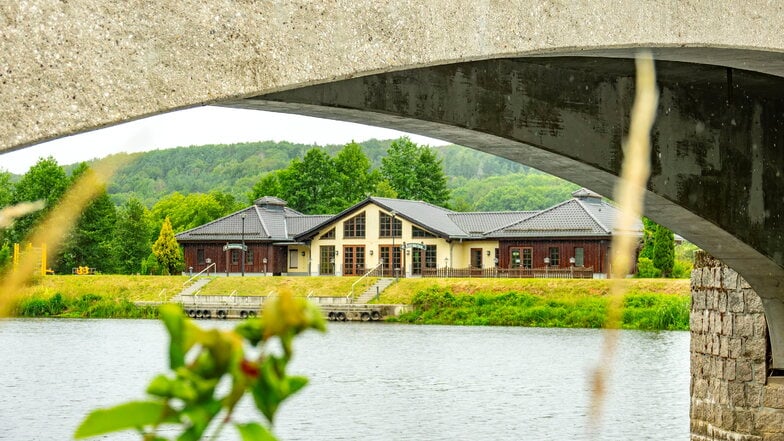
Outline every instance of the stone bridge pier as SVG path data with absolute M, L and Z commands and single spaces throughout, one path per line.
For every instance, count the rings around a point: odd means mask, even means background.
M 691 437 L 693 441 L 784 441 L 784 377 L 768 377 L 770 362 L 769 358 L 767 325 L 761 300 L 748 283 L 732 269 L 703 252 L 698 252 L 691 280 L 692 303 L 690 320 L 691 338 Z

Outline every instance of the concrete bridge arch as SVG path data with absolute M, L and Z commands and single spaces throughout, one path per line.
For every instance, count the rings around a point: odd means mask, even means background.
M 101 0 L 54 1 L 38 0 L 0 5 L 0 152 L 14 150 L 47 140 L 157 113 L 206 104 L 283 111 L 381 125 L 440 138 L 519 161 L 609 195 L 616 180 L 633 92 L 631 57 L 638 48 L 651 48 L 655 53 L 662 96 L 654 137 L 654 174 L 649 183 L 645 214 L 678 232 L 734 268 L 761 296 L 770 335 L 773 368 L 784 369 L 784 217 L 783 134 L 784 98 L 784 35 L 780 31 L 784 9 L 761 0 L 729 5 L 718 2 L 661 0 L 643 3 L 600 0 L 569 3 L 522 0 L 507 2 L 334 2 L 325 0 L 271 2 L 195 1 L 118 3 Z

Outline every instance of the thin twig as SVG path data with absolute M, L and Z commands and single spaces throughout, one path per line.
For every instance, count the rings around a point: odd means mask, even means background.
M 622 301 L 626 288 L 625 278 L 632 266 L 638 239 L 632 231 L 642 214 L 646 185 L 650 175 L 650 132 L 655 118 L 658 101 L 658 92 L 656 84 L 654 63 L 650 52 L 638 54 L 636 58 L 636 91 L 634 105 L 632 110 L 629 136 L 624 151 L 624 158 L 621 170 L 621 176 L 616 186 L 615 199 L 620 209 L 611 246 L 611 273 L 612 281 L 600 365 L 594 372 L 592 384 L 591 428 L 596 429 L 600 418 L 609 370 L 612 365 L 618 336 L 618 330 L 621 326 Z

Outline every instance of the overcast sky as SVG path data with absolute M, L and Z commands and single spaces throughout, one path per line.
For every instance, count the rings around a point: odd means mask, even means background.
M 194 145 L 213 144 L 224 144 L 257 141 L 286 141 L 309 144 L 342 144 L 354 140 L 358 142 L 373 138 L 380 139 L 391 139 L 406 135 L 418 144 L 443 145 L 448 143 L 442 141 L 382 128 L 308 117 L 251 110 L 234 109 L 208 106 L 179 111 L 138 120 L 99 130 L 55 140 L 10 153 L 0 154 L 0 169 L 23 175 L 40 157 L 53 156 L 60 165 L 64 165 L 106 156 L 112 153 L 144 151 Z

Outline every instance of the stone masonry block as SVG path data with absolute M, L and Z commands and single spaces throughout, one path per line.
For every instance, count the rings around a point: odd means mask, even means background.
M 726 267 L 722 269 L 722 287 L 728 290 L 733 290 L 737 289 L 738 283 L 738 274 L 733 270 Z
M 762 406 L 764 389 L 765 385 L 750 383 L 746 383 L 746 396 L 747 402 L 749 407 L 754 408 Z
M 750 316 L 752 321 L 754 330 L 753 332 L 755 336 L 762 338 L 766 338 L 767 334 L 767 329 L 766 320 L 764 314 L 755 314 L 757 315 Z
M 708 393 L 708 381 L 702 378 L 694 381 L 693 390 L 693 398 L 706 398 Z
M 744 278 L 739 276 L 739 288 L 744 289 L 751 289 L 751 287 L 748 283 Z
M 763 305 L 761 300 L 759 296 L 753 290 L 749 289 L 744 290 L 744 296 L 745 298 L 747 311 L 751 313 L 763 313 L 764 311 Z
M 745 407 L 747 402 L 746 401 L 745 388 L 743 383 L 737 382 L 730 382 L 727 387 L 728 387 L 728 405 L 736 407 Z
M 726 312 L 727 311 L 728 303 L 728 295 L 726 291 L 719 291 L 718 294 L 718 311 L 722 313 Z
M 711 270 L 712 274 L 712 280 L 711 287 L 716 288 L 721 288 L 722 286 L 722 270 L 721 266 L 716 268 L 712 268 Z
M 735 320 L 735 336 L 748 338 L 754 335 L 753 323 L 753 319 L 749 315 L 743 314 L 737 314 Z
M 700 290 L 692 290 L 692 310 L 705 310 L 705 301 L 706 295 L 704 291 Z
M 752 337 L 744 340 L 744 349 L 741 355 L 752 361 L 764 361 L 766 357 L 766 351 L 767 347 L 765 339 L 760 337 Z
M 732 359 L 723 360 L 725 364 L 724 367 L 724 379 L 731 381 L 736 379 L 736 361 Z
M 739 337 L 734 337 L 729 339 L 729 348 L 728 353 L 729 357 L 734 359 L 740 357 L 742 350 L 742 339 Z
M 728 292 L 728 310 L 731 312 L 737 312 L 735 313 L 743 312 L 745 308 L 743 292 L 739 290 L 733 290 Z
M 734 329 L 733 323 L 734 319 L 733 314 L 723 314 L 722 319 L 722 328 L 721 333 L 726 336 L 733 335 Z
M 763 359 L 754 361 L 752 364 L 753 381 L 758 384 L 762 385 L 766 384 L 767 378 L 767 364 Z
M 784 411 L 774 409 L 762 408 L 757 414 L 755 421 L 755 429 L 756 431 L 768 434 L 773 433 L 784 433 Z
M 739 410 L 735 409 L 735 420 L 734 431 L 741 433 L 750 433 L 753 429 L 754 422 L 753 421 L 753 415 L 751 411 L 743 410 Z
M 753 373 L 751 363 L 747 361 L 738 360 L 736 366 L 736 381 L 751 381 L 753 377 Z
M 778 384 L 769 384 L 763 387 L 763 405 L 770 408 L 784 410 L 784 385 Z
M 727 358 L 728 356 L 729 344 L 729 338 L 726 336 L 720 336 L 719 339 L 720 350 L 719 351 L 719 356 L 723 358 Z
M 700 314 L 698 314 L 694 311 L 691 311 L 689 318 L 689 328 L 693 334 L 702 332 L 702 318 Z

